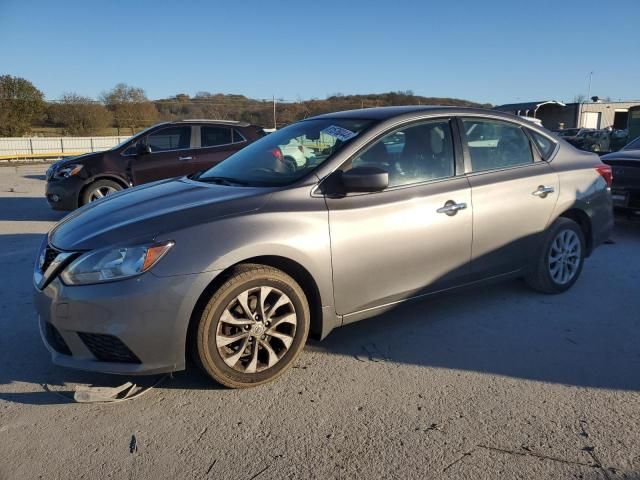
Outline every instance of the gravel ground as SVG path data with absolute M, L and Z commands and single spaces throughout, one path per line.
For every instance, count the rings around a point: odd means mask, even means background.
M 324 342 L 310 342 L 295 367 L 274 384 L 238 392 L 217 387 L 195 368 L 174 375 L 140 398 L 119 404 L 97 405 L 76 404 L 65 399 L 77 385 L 117 386 L 126 378 L 77 372 L 53 366 L 39 337 L 31 296 L 31 268 L 42 235 L 63 215 L 50 211 L 43 197 L 45 166 L 0 167 L 0 429 L 0 479 L 63 478 L 235 478 L 239 479 L 300 478 L 527 478 L 640 479 L 640 225 L 620 224 L 614 232 L 615 243 L 600 247 L 587 262 L 581 278 L 572 290 L 558 297 L 535 294 L 518 281 L 455 293 L 399 308 L 380 317 L 335 330 Z M 133 378 L 136 383 L 151 384 L 156 378 Z

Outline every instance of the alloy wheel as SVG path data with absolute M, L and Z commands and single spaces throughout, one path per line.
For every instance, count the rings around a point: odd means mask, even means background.
M 297 317 L 294 306 L 290 298 L 280 290 L 269 286 L 261 286 L 246 290 L 235 297 L 222 312 L 216 331 L 215 339 L 217 350 L 226 365 L 237 371 L 244 373 L 256 373 L 271 368 L 279 362 L 291 347 L 296 333 Z
M 102 198 L 117 191 L 118 190 L 110 186 L 102 186 L 95 189 L 90 193 L 89 197 L 89 201 L 92 202 Z
M 579 237 L 573 230 L 566 229 L 558 233 L 551 244 L 548 257 L 548 265 L 549 273 L 553 281 L 560 285 L 565 285 L 573 279 L 579 268 L 582 260 L 581 249 L 581 243 Z

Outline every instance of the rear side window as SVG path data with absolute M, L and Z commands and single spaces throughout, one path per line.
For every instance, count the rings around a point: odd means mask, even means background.
M 201 126 L 201 146 L 204 147 L 227 145 L 232 143 L 232 132 L 230 128 L 213 126 Z
M 172 150 L 186 149 L 190 148 L 191 126 L 179 126 L 177 127 L 168 127 L 155 132 L 147 136 L 146 144 L 150 147 L 152 152 L 158 152 Z
M 507 122 L 484 119 L 472 119 L 468 118 L 463 120 L 466 143 L 470 154 L 473 172 L 498 169 L 533 163 L 533 156 L 529 139 L 521 127 Z
M 550 157 L 555 147 L 555 143 L 547 137 L 533 130 L 529 130 L 529 132 L 534 140 L 534 141 L 540 152 L 543 159 L 548 160 Z
M 246 139 L 238 130 L 234 129 L 233 132 L 233 143 L 240 143 L 246 141 Z

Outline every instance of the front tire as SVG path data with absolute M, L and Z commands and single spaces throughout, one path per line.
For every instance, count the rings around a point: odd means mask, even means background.
M 88 185 L 83 191 L 81 200 L 83 205 L 93 202 L 118 191 L 122 190 L 122 186 L 115 181 L 103 179 L 94 182 Z
M 195 355 L 204 371 L 220 384 L 233 388 L 243 388 L 257 386 L 274 380 L 291 367 L 301 352 L 307 340 L 310 322 L 309 306 L 303 290 L 293 278 L 281 271 L 271 267 L 260 265 L 244 265 L 237 268 L 212 296 L 199 319 L 195 339 Z
M 583 267 L 585 251 L 585 238 L 580 226 L 574 221 L 568 218 L 560 217 L 550 226 L 545 235 L 541 249 L 525 279 L 529 286 L 538 291 L 549 294 L 561 293 L 572 287 L 579 277 Z

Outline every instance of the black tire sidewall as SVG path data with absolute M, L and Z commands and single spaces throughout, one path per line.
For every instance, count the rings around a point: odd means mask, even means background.
M 288 280 L 280 275 L 274 275 L 257 272 L 253 278 L 230 285 L 226 284 L 221 287 L 225 291 L 219 291 L 220 295 L 215 295 L 210 302 L 215 303 L 206 308 L 199 325 L 198 346 L 198 352 L 201 364 L 212 377 L 224 385 L 234 387 L 241 387 L 258 385 L 275 379 L 291 366 L 304 347 L 308 335 L 310 320 L 309 310 L 306 299 L 302 290 L 293 279 Z M 227 365 L 219 354 L 215 342 L 215 337 L 221 315 L 226 307 L 237 295 L 246 290 L 261 286 L 268 286 L 276 288 L 286 294 L 293 304 L 298 321 L 294 338 L 292 345 L 276 365 L 264 371 L 253 374 L 248 374 L 237 371 Z

